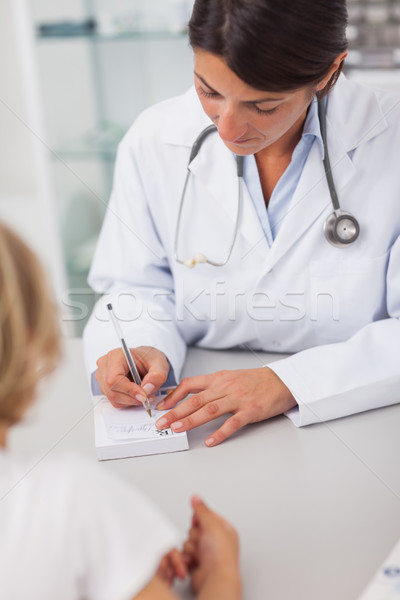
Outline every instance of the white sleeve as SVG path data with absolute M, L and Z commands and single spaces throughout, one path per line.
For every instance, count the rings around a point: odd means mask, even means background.
M 130 600 L 145 587 L 152 578 L 163 555 L 181 542 L 174 528 L 150 500 L 125 482 L 111 475 L 105 468 L 80 460 L 75 462 L 74 482 L 76 486 L 76 497 L 75 515 L 71 515 L 70 523 L 75 523 L 76 531 L 76 549 L 75 562 L 78 567 L 78 585 L 80 594 L 87 600 Z
M 345 342 L 325 345 L 308 349 L 289 357 L 268 365 L 281 379 L 291 391 L 299 405 L 285 414 L 298 426 L 324 421 L 400 402 L 400 238 L 398 238 L 391 250 L 387 274 L 387 286 L 386 301 L 389 318 L 369 324 Z M 358 310 L 355 305 L 351 310 Z
M 156 347 L 166 355 L 178 378 L 185 358 L 186 346 L 176 324 L 174 284 L 165 251 L 159 237 L 147 202 L 145 188 L 142 182 L 133 146 L 135 135 L 122 141 L 118 151 L 114 180 L 114 186 L 88 279 L 90 285 L 96 292 L 104 295 L 97 303 L 84 332 L 85 362 L 90 373 L 96 369 L 96 360 L 110 350 L 119 346 L 107 313 L 106 304 L 111 301 L 116 315 L 122 322 L 124 334 L 129 346 L 147 345 Z

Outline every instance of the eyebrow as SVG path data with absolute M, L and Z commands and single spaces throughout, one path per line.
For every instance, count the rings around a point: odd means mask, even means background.
M 268 102 L 276 102 L 284 100 L 284 98 L 267 98 L 269 97 L 255 100 L 251 100 L 245 101 L 245 104 L 258 104 Z M 206 80 L 195 71 L 194 72 L 195 76 L 206 86 L 214 93 L 219 94 L 219 92 L 209 85 Z

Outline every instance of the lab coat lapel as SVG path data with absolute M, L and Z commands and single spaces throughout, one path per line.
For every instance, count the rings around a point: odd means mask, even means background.
M 189 166 L 190 171 L 197 182 L 206 188 L 209 200 L 210 214 L 216 214 L 216 208 L 221 209 L 228 226 L 231 230 L 235 227 L 237 215 L 238 191 L 238 185 L 237 168 L 235 156 L 226 148 L 216 134 L 212 134 L 214 138 L 206 141 L 203 148 Z M 243 181 L 243 196 L 241 212 L 239 222 L 238 238 L 242 238 L 244 245 L 243 251 L 247 253 L 254 250 L 259 256 L 264 258 L 269 249 L 268 244 L 266 240 L 252 200 Z
M 327 137 L 329 154 L 333 178 L 340 202 L 342 196 L 341 192 L 356 173 L 356 168 L 349 156 L 349 152 L 364 144 L 387 128 L 387 122 L 372 89 L 361 97 L 352 82 L 341 76 L 329 98 L 327 114 Z M 266 268 L 271 269 L 300 239 L 321 215 L 325 212 L 321 221 L 321 236 L 323 236 L 323 221 L 333 210 L 321 155 L 318 144 L 314 142 L 305 165 L 304 169 L 282 225 L 267 258 Z M 346 205 L 341 206 L 346 211 Z
M 311 149 L 298 184 L 281 227 L 268 255 L 266 269 L 272 269 L 282 256 L 291 249 L 321 215 L 325 211 L 331 207 L 331 202 L 320 150 L 316 140 Z M 329 151 L 333 177 L 338 194 L 340 199 L 340 191 L 354 175 L 356 170 L 346 151 L 334 140 L 333 132 L 328 123 L 328 136 L 332 140 L 329 147 Z M 323 236 L 323 229 L 321 223 L 321 236 Z

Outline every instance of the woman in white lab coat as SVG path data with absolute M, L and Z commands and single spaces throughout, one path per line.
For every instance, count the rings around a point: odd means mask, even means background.
M 218 444 L 244 425 L 285 412 L 297 426 L 323 421 L 400 401 L 400 179 L 398 150 L 400 146 L 400 96 L 362 87 L 340 75 L 346 52 L 345 30 L 347 14 L 344 0 L 283 0 L 271 3 L 262 0 L 221 2 L 197 0 L 189 26 L 190 41 L 194 51 L 195 87 L 182 96 L 150 108 L 139 117 L 120 145 L 116 165 L 114 188 L 88 282 L 104 296 L 95 309 L 84 334 L 89 371 L 95 371 L 101 389 L 116 407 L 138 403 L 161 386 L 170 371 L 179 379 L 187 345 L 215 348 L 243 348 L 293 354 L 272 364 L 249 370 L 222 372 L 184 379 L 163 405 L 168 409 L 192 393 L 157 425 L 183 431 L 222 415 L 231 413 L 222 426 L 205 441 L 209 447 Z M 327 144 L 334 183 L 341 208 L 349 213 L 352 243 L 332 244 L 324 233 L 333 208 L 323 160 L 327 153 L 323 137 Z M 140 389 L 126 377 L 127 367 L 104 308 L 111 299 L 144 380 Z M 188 164 L 194 139 L 213 122 L 219 131 L 208 135 L 194 159 Z M 237 155 L 244 157 L 243 199 L 239 208 Z M 322 136 L 317 104 L 320 99 L 326 119 L 326 136 Z M 181 197 L 188 166 L 190 172 L 181 209 Z

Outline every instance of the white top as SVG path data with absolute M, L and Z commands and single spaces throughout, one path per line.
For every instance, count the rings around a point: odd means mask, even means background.
M 130 600 L 145 586 L 152 577 L 163 554 L 177 544 L 176 535 L 172 527 L 151 502 L 136 490 L 87 460 L 73 456 L 46 456 L 40 460 L 29 459 L 0 450 L 0 597 L 9 600 L 82 600 Z

